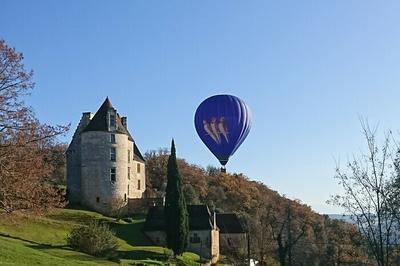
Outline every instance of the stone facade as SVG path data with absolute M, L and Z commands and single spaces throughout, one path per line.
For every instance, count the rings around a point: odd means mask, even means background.
M 189 230 L 187 251 L 189 251 L 200 255 L 203 260 L 207 260 L 214 264 L 218 261 L 219 257 L 219 233 L 217 228 L 211 228 L 207 230 Z M 143 231 L 146 235 L 155 245 L 160 246 L 165 246 L 167 245 L 166 241 L 167 237 L 165 231 L 159 230 L 154 231 Z
M 221 233 L 221 231 L 219 235 L 220 241 L 220 245 L 221 253 L 224 254 L 231 254 L 233 253 L 239 255 L 245 256 L 247 253 L 247 241 L 246 234 L 244 233 Z
M 226 255 L 230 254 L 234 254 L 237 256 L 245 256 L 247 253 L 247 238 L 246 233 L 241 224 L 238 218 L 235 214 L 231 213 L 220 213 L 216 215 L 217 226 L 219 229 L 219 238 L 220 250 L 222 254 Z
M 189 233 L 188 245 L 187 250 L 193 252 L 197 254 L 201 254 L 201 257 L 211 261 L 211 263 L 216 263 L 219 258 L 219 233 L 217 228 L 214 227 L 208 230 L 190 230 Z
M 125 209 L 130 199 L 137 199 L 142 198 L 145 190 L 145 163 L 143 158 L 127 128 L 127 117 L 120 117 L 107 98 L 100 108 L 94 116 L 90 113 L 84 113 L 71 142 L 67 150 L 67 187 L 69 203 L 73 205 L 81 205 L 85 207 L 107 215 L 112 215 L 121 209 Z
M 189 223 L 189 230 L 187 250 L 200 255 L 202 259 L 208 260 L 212 265 L 218 261 L 220 254 L 237 256 L 242 257 L 246 256 L 248 248 L 246 234 L 237 216 L 233 213 L 211 213 L 209 209 L 206 205 L 188 205 Z M 143 231 L 154 244 L 160 246 L 166 246 L 165 219 L 164 206 L 156 206 L 149 209 Z
M 89 112 L 83 113 L 82 117 L 74 134 L 71 142 L 66 153 L 67 159 L 67 181 L 68 195 L 69 203 L 73 205 L 80 203 L 81 187 L 81 138 L 80 134 L 86 127 L 89 123 L 92 118 L 93 118 L 93 114 Z
M 219 230 L 217 227 L 215 220 L 215 213 L 213 216 L 206 205 L 188 205 L 189 223 L 189 231 L 187 243 L 188 243 L 187 250 L 200 255 L 203 260 L 206 260 L 212 263 L 216 263 L 219 258 Z M 156 206 L 149 209 L 143 231 L 154 244 L 160 246 L 166 246 L 166 234 L 164 230 L 165 226 L 164 206 Z

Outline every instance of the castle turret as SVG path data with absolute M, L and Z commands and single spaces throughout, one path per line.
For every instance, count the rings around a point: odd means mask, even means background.
M 80 204 L 81 186 L 81 133 L 86 127 L 92 119 L 93 115 L 91 112 L 84 112 L 74 134 L 71 142 L 66 152 L 67 164 L 67 192 L 68 196 L 69 204 L 73 205 Z
M 74 159 L 80 162 L 80 194 L 79 201 L 82 205 L 105 214 L 111 214 L 114 208 L 126 205 L 130 198 L 141 198 L 145 189 L 145 168 L 144 160 L 132 137 L 127 129 L 126 117 L 121 118 L 111 103 L 107 98 L 96 113 L 90 120 L 88 124 L 78 134 L 80 138 L 79 146 L 80 148 L 80 157 Z M 76 186 L 76 182 L 71 182 L 72 188 Z

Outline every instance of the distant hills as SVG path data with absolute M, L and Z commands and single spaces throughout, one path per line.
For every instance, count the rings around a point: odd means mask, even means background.
M 352 220 L 350 215 L 334 214 L 327 214 L 329 218 L 339 220 L 350 223 L 354 224 L 356 223 Z

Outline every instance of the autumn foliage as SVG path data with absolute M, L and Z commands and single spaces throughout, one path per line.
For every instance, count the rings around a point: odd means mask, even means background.
M 244 227 L 249 231 L 251 246 L 251 257 L 256 259 L 263 265 L 367 265 L 371 264 L 362 246 L 362 239 L 357 229 L 354 225 L 332 219 L 314 212 L 310 207 L 298 201 L 290 200 L 282 196 L 269 188 L 263 183 L 251 180 L 243 174 L 220 173 L 219 169 L 212 167 L 203 168 L 199 166 L 190 164 L 182 159 L 178 159 L 177 163 L 186 188 L 190 187 L 190 190 L 185 190 L 186 202 L 192 202 L 196 200 L 207 205 L 218 212 L 234 212 L 239 216 Z M 168 150 L 151 151 L 146 154 L 147 193 L 154 195 L 160 195 L 165 190 L 166 176 L 166 167 L 168 156 Z M 234 249 L 227 257 L 231 259 L 233 263 L 245 263 L 246 253 L 244 248 L 243 254 L 237 254 Z M 191 191 L 188 195 L 187 191 Z
M 40 123 L 32 110 L 23 100 L 35 86 L 32 80 L 32 71 L 26 71 L 22 62 L 24 56 L 8 46 L 4 40 L 0 40 L 0 209 L 8 213 L 18 210 L 29 210 L 40 211 L 52 207 L 64 206 L 62 192 L 49 183 L 46 179 L 54 172 L 56 167 L 48 153 L 49 150 L 57 144 L 56 136 L 65 132 L 68 127 L 60 126 L 55 127 Z

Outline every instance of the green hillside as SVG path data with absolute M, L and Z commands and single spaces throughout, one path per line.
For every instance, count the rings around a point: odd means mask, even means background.
M 141 231 L 145 218 L 137 217 L 128 223 L 123 221 L 116 222 L 112 219 L 93 212 L 80 210 L 62 209 L 58 209 L 44 216 L 38 216 L 22 214 L 10 216 L 0 215 L 0 265 L 119 265 L 118 263 L 99 259 L 83 253 L 72 251 L 66 244 L 66 237 L 69 232 L 75 225 L 87 223 L 90 219 L 95 219 L 108 222 L 118 238 L 119 247 L 118 254 L 121 260 L 120 265 L 160 265 L 168 264 L 191 265 L 196 265 L 197 255 L 190 253 L 186 253 L 177 260 L 169 260 L 167 254 L 167 250 L 161 247 L 153 246 Z

